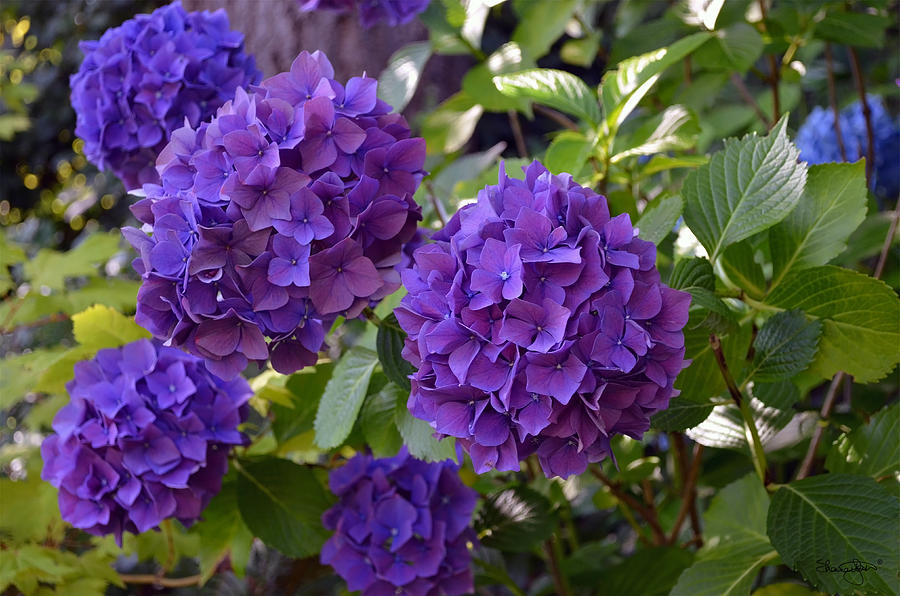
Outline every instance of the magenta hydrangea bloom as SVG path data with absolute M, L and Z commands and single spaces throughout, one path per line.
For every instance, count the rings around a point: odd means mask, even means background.
M 245 420 L 252 391 L 243 378 L 224 381 L 210 374 L 200 360 L 180 350 L 142 339 L 118 348 L 100 350 L 93 359 L 75 364 L 75 378 L 66 385 L 71 401 L 58 412 L 52 425 L 56 432 L 45 439 L 40 449 L 44 463 L 42 478 L 59 489 L 59 506 L 63 518 L 75 527 L 96 535 L 113 534 L 120 545 L 123 532 L 139 533 L 158 526 L 165 518 L 175 518 L 187 526 L 198 520 L 203 509 L 220 489 L 231 447 L 247 442 L 237 427 Z
M 428 7 L 430 0 L 298 0 L 302 11 L 307 12 L 317 10 L 323 10 L 341 13 L 351 12 L 355 7 L 358 11 L 360 23 L 366 30 L 382 21 L 389 26 L 395 26 L 408 23 Z
M 225 10 L 186 13 L 177 1 L 150 14 L 141 14 L 104 33 L 100 40 L 81 42 L 80 47 L 85 56 L 79 70 L 70 80 L 72 105 L 76 113 L 76 134 L 84 140 L 86 157 L 101 169 L 111 169 L 130 189 L 139 188 L 143 183 L 159 181 L 155 166 L 156 156 L 169 140 L 170 133 L 187 121 L 196 127 L 233 96 L 236 88 L 258 82 L 262 74 L 256 69 L 254 57 L 244 52 L 242 32 L 231 31 Z
M 428 463 L 411 457 L 404 446 L 396 457 L 376 459 L 369 455 L 358 454 L 341 467 L 331 472 L 329 480 L 331 490 L 340 500 L 322 516 L 324 527 L 335 532 L 322 549 L 321 562 L 332 566 L 346 582 L 349 590 L 362 592 L 363 596 L 403 594 L 413 596 L 454 596 L 473 592 L 470 548 L 476 541 L 475 533 L 469 526 L 477 497 L 477 492 L 461 483 L 458 474 L 458 466 L 449 460 L 438 463 Z
M 408 407 L 414 415 L 429 422 L 439 435 L 456 437 L 470 455 L 477 472 L 519 469 L 521 460 L 535 452 L 547 477 L 575 475 L 610 454 L 609 441 L 616 432 L 638 438 L 649 428 L 651 415 L 665 408 L 677 392 L 672 385 L 685 363 L 683 328 L 687 321 L 690 295 L 664 286 L 655 267 L 655 245 L 639 238 L 626 213 L 611 218 L 605 198 L 573 182 L 570 174 L 553 175 L 537 161 L 525 168 L 525 181 L 509 178 L 501 166 L 498 185 L 481 189 L 476 203 L 463 207 L 429 243 L 415 250 L 412 268 L 402 273 L 407 294 L 394 312 L 407 337 L 402 355 L 416 367 Z
M 177 130 L 158 158 L 161 185 L 145 185 L 146 198 L 133 205 L 134 214 L 145 224 L 143 230 L 125 228 L 124 233 L 140 255 L 133 264 L 144 280 L 138 295 L 136 320 L 154 335 L 203 358 L 211 373 L 232 379 L 252 361 L 270 361 L 278 372 L 290 373 L 315 363 L 326 331 L 338 316 L 353 318 L 401 286 L 400 271 L 409 261 L 403 245 L 416 239 L 421 210 L 412 197 L 424 175 L 425 145 L 422 138 L 411 138 L 407 122 L 376 96 L 376 80 L 356 76 L 343 85 L 333 79 L 333 68 L 323 53 L 301 53 L 288 71 L 267 79 L 248 93 L 238 88 L 234 100 L 226 103 L 211 121 Z

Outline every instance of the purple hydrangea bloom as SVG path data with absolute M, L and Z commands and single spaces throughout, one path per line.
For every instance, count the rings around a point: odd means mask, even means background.
M 323 515 L 323 525 L 336 533 L 325 543 L 321 553 L 321 563 L 331 565 L 346 582 L 349 590 L 362 592 L 363 596 L 403 594 L 419 596 L 453 596 L 473 592 L 470 548 L 476 541 L 475 533 L 469 526 L 477 495 L 474 490 L 462 484 L 458 476 L 458 466 L 449 460 L 439 463 L 428 463 L 411 457 L 404 446 L 396 457 L 376 459 L 369 455 L 358 454 L 341 467 L 331 472 L 329 482 L 332 491 L 340 501 Z
M 879 96 L 871 95 L 866 98 L 870 109 L 874 140 L 875 161 L 871 189 L 878 197 L 894 200 L 900 191 L 900 121 L 890 115 Z M 816 106 L 798 131 L 796 141 L 801 159 L 813 164 L 843 161 L 835 129 L 834 114 L 831 109 Z M 839 113 L 841 135 L 846 161 L 853 162 L 866 157 L 868 144 L 866 126 L 861 102 L 857 100 Z
M 258 82 L 262 74 L 256 69 L 254 57 L 243 52 L 243 34 L 231 30 L 225 10 L 186 13 L 177 1 L 150 14 L 141 14 L 104 33 L 100 40 L 81 42 L 80 47 L 85 56 L 78 72 L 71 77 L 71 101 L 77 117 L 76 134 L 85 141 L 85 153 L 89 160 L 102 169 L 110 169 L 131 189 L 138 188 L 144 183 L 159 181 L 154 165 L 157 155 L 169 140 L 170 133 L 187 122 L 196 127 L 233 96 L 236 88 Z
M 227 382 L 208 373 L 200 360 L 180 350 L 142 339 L 119 348 L 99 350 L 95 358 L 75 364 L 75 378 L 66 385 L 71 401 L 58 412 L 52 425 L 56 432 L 45 439 L 41 447 L 44 466 L 41 477 L 59 489 L 59 506 L 63 518 L 74 526 L 95 535 L 113 534 L 120 545 L 124 531 L 139 533 L 158 526 L 165 518 L 175 518 L 187 526 L 196 521 L 213 496 L 219 492 L 231 446 L 246 443 L 246 437 L 236 429 L 246 418 L 250 387 L 241 377 Z
M 428 7 L 430 0 L 298 0 L 302 11 L 307 12 L 317 10 L 325 10 L 340 13 L 347 13 L 352 11 L 354 7 L 358 9 L 360 23 L 364 28 L 368 29 L 380 22 L 392 27 L 410 22 L 414 18 Z
M 537 161 L 525 168 L 525 181 L 509 178 L 501 166 L 498 184 L 479 191 L 477 202 L 463 207 L 432 240 L 414 251 L 412 268 L 402 273 L 407 293 L 394 313 L 407 335 L 403 356 L 417 368 L 407 406 L 414 415 L 429 422 L 439 436 L 455 436 L 470 454 L 476 471 L 518 470 L 522 459 L 535 452 L 546 475 L 567 477 L 610 455 L 610 438 L 617 433 L 640 438 L 650 425 L 650 416 L 666 407 L 677 391 L 672 384 L 685 363 L 683 328 L 687 321 L 690 295 L 664 286 L 655 267 L 655 245 L 639 238 L 627 215 L 611 217 L 605 198 L 573 182 L 570 174 L 553 175 Z
M 262 364 L 269 358 L 276 370 L 287 374 L 314 363 L 326 332 L 338 316 L 353 318 L 401 286 L 400 271 L 410 262 L 403 246 L 416 238 L 421 209 L 412 198 L 424 174 L 425 140 L 412 137 L 406 121 L 376 96 L 376 80 L 365 77 L 352 78 L 345 87 L 333 79 L 333 68 L 323 53 L 301 53 L 288 71 L 269 78 L 247 92 L 240 88 L 209 122 L 177 129 L 156 162 L 162 183 L 145 185 L 146 198 L 132 206 L 144 229 L 125 228 L 124 233 L 140 255 L 133 264 L 144 280 L 138 295 L 136 320 L 156 337 L 204 358 L 208 370 L 225 379 L 236 377 L 252 359 Z

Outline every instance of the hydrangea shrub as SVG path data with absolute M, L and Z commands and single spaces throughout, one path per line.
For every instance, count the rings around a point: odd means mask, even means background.
M 470 547 L 476 540 L 475 533 L 469 526 L 477 497 L 476 491 L 462 484 L 457 474 L 458 466 L 451 461 L 428 463 L 410 456 L 404 446 L 396 457 L 377 459 L 365 454 L 358 454 L 330 473 L 328 486 L 341 500 L 323 515 L 323 526 L 335 532 L 322 549 L 321 562 L 332 566 L 346 582 L 350 591 L 360 590 L 364 596 L 390 594 L 455 596 L 473 592 Z
M 147 232 L 126 228 L 125 234 L 141 256 L 133 264 L 144 280 L 138 295 L 137 322 L 156 335 L 205 359 L 208 369 L 224 378 L 233 378 L 250 362 L 270 359 L 276 371 L 290 373 L 315 363 L 326 331 L 339 315 L 351 319 L 400 287 L 400 270 L 408 260 L 402 247 L 415 236 L 421 210 L 412 197 L 424 174 L 425 144 L 422 138 L 412 138 L 405 119 L 376 97 L 376 80 L 364 76 L 352 78 L 344 85 L 334 80 L 333 68 L 323 53 L 301 53 L 288 71 L 271 77 L 248 93 L 239 89 L 233 102 L 227 102 L 210 122 L 177 130 L 157 161 L 162 184 L 144 186 L 148 196 L 132 208 Z
M 357 8 L 360 23 L 364 28 L 368 29 L 381 22 L 391 27 L 407 23 L 411 21 L 428 7 L 430 0 L 298 0 L 301 11 L 307 12 L 317 10 L 323 10 L 341 13 L 348 13 Z
M 66 385 L 71 401 L 58 412 L 53 422 L 54 433 L 43 441 L 41 450 L 44 466 L 41 477 L 59 489 L 59 506 L 63 518 L 75 527 L 96 535 L 112 534 L 120 544 L 123 532 L 141 533 L 157 526 L 166 518 L 175 518 L 186 526 L 196 522 L 213 496 L 219 492 L 228 464 L 230 447 L 243 444 L 247 438 L 237 429 L 248 413 L 246 403 L 252 394 L 248 383 L 240 378 L 226 382 L 210 374 L 199 359 L 180 350 L 142 339 L 118 348 L 101 349 L 94 358 L 75 364 L 75 378 Z
M 101 169 L 111 169 L 130 189 L 139 188 L 143 183 L 159 181 L 155 166 L 156 157 L 168 141 L 171 132 L 187 122 L 196 127 L 233 96 L 235 89 L 260 81 L 261 73 L 256 69 L 254 57 L 244 52 L 242 33 L 231 30 L 225 10 L 187 13 L 178 0 L 149 14 L 141 14 L 117 27 L 107 30 L 99 40 L 81 42 L 80 47 L 85 56 L 78 72 L 71 77 L 71 102 L 77 117 L 76 134 L 84 140 L 86 157 Z
M 525 168 L 525 180 L 511 179 L 501 167 L 498 184 L 479 191 L 477 202 L 460 209 L 432 243 L 415 250 L 413 268 L 402 273 L 407 295 L 394 313 L 408 336 L 402 353 L 416 367 L 408 407 L 415 416 L 425 420 L 441 435 L 456 437 L 471 455 L 476 471 L 519 469 L 519 461 L 536 452 L 547 477 L 578 474 L 610 453 L 609 439 L 617 433 L 639 438 L 650 426 L 649 416 L 667 406 L 675 378 L 685 364 L 683 331 L 691 295 L 664 286 L 655 265 L 656 246 L 639 238 L 626 213 L 611 218 L 605 198 L 574 182 L 569 174 L 553 175 L 537 161 Z

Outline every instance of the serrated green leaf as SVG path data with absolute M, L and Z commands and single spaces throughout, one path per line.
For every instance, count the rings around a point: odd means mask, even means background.
M 303 557 L 317 554 L 330 533 L 322 527 L 321 516 L 331 503 L 331 499 L 310 469 L 280 458 L 267 458 L 260 460 L 243 460 L 238 466 L 237 500 L 242 520 L 251 532 L 265 543 L 288 556 Z
M 765 322 L 754 341 L 755 357 L 744 378 L 744 382 L 753 379 L 760 382 L 771 382 L 785 380 L 808 368 L 816 353 L 823 325 L 817 320 L 808 320 L 800 310 L 788 310 L 776 314 Z
M 736 596 L 749 594 L 760 568 L 777 560 L 778 556 L 766 536 L 766 517 L 770 499 L 756 476 L 751 474 L 728 485 L 717 494 L 704 516 L 704 546 L 697 554 L 696 562 L 682 574 L 671 593 L 672 596 Z
M 762 231 L 784 219 L 800 200 L 806 179 L 805 165 L 798 162 L 799 152 L 787 139 L 786 131 L 787 119 L 783 118 L 766 137 L 759 138 L 754 133 L 739 140 L 729 139 L 725 141 L 725 148 L 713 156 L 708 164 L 689 174 L 681 191 L 685 201 L 685 221 L 709 254 L 714 262 L 728 246 Z
M 525 70 L 512 74 L 500 75 L 493 78 L 494 83 L 500 92 L 511 97 L 523 97 L 560 110 L 596 125 L 600 120 L 600 110 L 596 95 L 581 79 L 568 72 L 552 69 L 535 68 Z
M 684 570 L 690 566 L 694 559 L 694 554 L 685 549 L 676 547 L 656 547 L 640 550 L 626 558 L 624 562 L 610 568 L 600 571 L 600 576 L 593 585 L 598 586 L 602 585 L 604 593 L 610 594 L 652 596 L 667 596 Z M 652 569 L 653 573 L 648 573 L 647 569 Z
M 456 458 L 455 440 L 450 436 L 439 440 L 434 437 L 434 429 L 426 422 L 413 416 L 407 409 L 405 400 L 398 400 L 395 412 L 394 422 L 401 436 L 411 455 L 419 459 L 427 461 L 442 461 Z
M 378 328 L 376 339 L 376 346 L 378 357 L 382 365 L 382 369 L 389 380 L 404 390 L 409 391 L 410 385 L 409 375 L 416 370 L 402 357 L 401 353 L 406 335 L 400 327 L 393 313 L 384 318 Z
M 695 441 L 708 447 L 720 449 L 733 449 L 746 452 L 748 445 L 744 420 L 738 407 L 734 404 L 715 405 L 712 413 L 700 424 L 686 431 L 686 435 Z M 768 450 L 774 438 L 791 420 L 794 416 L 793 410 L 769 406 L 755 398 L 751 398 L 749 406 L 763 448 Z M 794 442 L 801 440 L 803 436 L 798 436 Z M 784 446 L 779 444 L 778 448 Z
M 894 593 L 898 568 L 898 547 L 896 529 L 900 508 L 896 499 L 889 491 L 868 477 L 846 474 L 827 474 L 803 479 L 783 486 L 773 495 L 767 522 L 768 535 L 786 565 L 795 569 L 816 587 L 831 593 L 868 593 L 887 594 Z M 855 561 L 865 564 L 864 570 L 847 574 L 830 570 Z
M 508 552 L 526 552 L 553 535 L 557 521 L 557 515 L 550 501 L 544 496 L 528 487 L 520 485 L 502 490 L 487 497 L 484 504 L 477 517 L 475 525 L 481 543 L 485 546 Z
M 752 394 L 761 402 L 767 406 L 783 410 L 787 410 L 793 407 L 793 405 L 799 401 L 801 397 L 799 389 L 790 381 L 787 380 L 771 383 L 754 382 L 752 389 Z
M 355 423 L 361 406 L 365 398 L 372 373 L 378 361 L 377 354 L 373 351 L 360 346 L 356 346 L 347 351 L 338 362 L 326 386 L 319 404 L 314 424 L 316 444 L 325 450 L 339 446 L 349 435 Z
M 143 338 L 150 338 L 150 334 L 145 330 L 136 324 L 132 318 L 124 316 L 119 311 L 104 305 L 98 304 L 72 316 L 73 332 L 75 338 L 81 346 L 94 350 L 105 348 L 118 347 Z
M 460 149 L 469 141 L 484 110 L 474 99 L 464 92 L 459 92 L 443 102 L 426 116 L 422 124 L 422 136 L 426 139 L 427 150 L 429 154 L 451 153 Z
M 414 95 L 416 90 L 423 70 L 432 53 L 431 42 L 416 42 L 403 47 L 391 56 L 387 65 L 378 78 L 378 97 L 392 106 L 396 112 L 402 112 Z
M 681 431 L 699 425 L 712 413 L 715 404 L 708 398 L 680 396 L 672 399 L 666 409 L 652 416 L 651 421 L 652 428 L 664 431 Z
M 900 405 L 896 404 L 884 408 L 872 417 L 868 423 L 842 435 L 831 448 L 825 462 L 826 467 L 830 472 L 864 474 L 876 479 L 895 476 L 900 473 L 900 441 L 897 440 L 900 435 Z
M 854 376 L 856 381 L 864 383 L 878 380 L 891 371 L 900 360 L 900 327 L 896 324 L 900 317 L 900 300 L 887 285 L 866 275 L 831 265 L 791 272 L 766 298 L 766 303 L 780 309 L 800 309 L 808 315 L 822 320 L 823 329 L 818 352 L 810 371 L 828 379 L 841 370 Z
M 536 60 L 547 54 L 554 42 L 562 35 L 578 4 L 577 0 L 556 0 L 552 2 L 536 2 L 532 0 L 518 0 L 514 5 L 519 17 L 518 24 L 512 35 L 512 41 L 518 43 L 531 60 Z
M 715 289 L 715 277 L 712 266 L 708 260 L 698 257 L 680 260 L 675 265 L 669 279 L 668 284 L 671 288 L 686 291 L 693 287 L 697 287 L 712 291 Z
M 576 176 L 582 171 L 593 147 L 593 142 L 582 133 L 573 131 L 564 131 L 555 137 L 547 148 L 543 163 L 548 170 L 554 173 L 569 172 Z
M 696 117 L 688 108 L 680 105 L 668 106 L 663 112 L 651 117 L 629 136 L 619 135 L 615 138 L 612 151 L 613 155 L 610 159 L 610 163 L 618 163 L 629 157 L 662 153 L 689 149 L 695 145 L 700 131 L 700 127 Z
M 658 244 L 672 232 L 683 210 L 683 201 L 678 195 L 656 200 L 642 213 L 635 226 L 639 231 L 640 238 Z
M 683 59 L 707 41 L 710 37 L 710 33 L 697 33 L 678 40 L 670 46 L 624 60 L 618 64 L 616 70 L 607 72 L 602 79 L 600 92 L 605 120 L 612 136 L 656 82 L 664 70 Z
M 388 383 L 378 392 L 367 397 L 360 414 L 360 425 L 366 442 L 377 457 L 387 457 L 396 455 L 403 443 L 395 422 L 395 414 L 399 401 L 404 401 L 404 391 L 392 383 Z
M 772 288 L 780 284 L 789 271 L 824 265 L 843 252 L 852 233 L 865 219 L 867 195 L 864 160 L 852 164 L 836 163 L 809 166 L 807 181 L 802 200 L 784 220 L 770 230 L 769 235 L 773 266 Z
M 829 11 L 823 19 L 815 25 L 814 34 L 816 38 L 852 46 L 879 48 L 884 46 L 885 29 L 891 25 L 891 19 L 881 15 L 859 12 Z

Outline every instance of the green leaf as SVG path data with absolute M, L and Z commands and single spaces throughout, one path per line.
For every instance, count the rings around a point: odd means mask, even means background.
M 92 234 L 70 251 L 64 253 L 42 248 L 34 257 L 25 263 L 24 274 L 36 288 L 47 287 L 51 289 L 63 289 L 65 278 L 98 274 L 98 266 L 102 264 L 117 252 L 121 238 L 118 232 Z
M 327 383 L 319 405 L 314 424 L 316 444 L 324 450 L 339 446 L 351 432 L 367 392 L 370 378 L 378 361 L 376 352 L 360 346 L 356 346 L 347 351 L 338 362 L 331 377 Z
M 671 288 L 685 291 L 689 291 L 692 288 L 702 288 L 711 291 L 715 290 L 715 277 L 711 263 L 706 259 L 698 257 L 680 260 L 676 264 L 669 279 L 668 284 Z
M 423 70 L 432 53 L 431 42 L 416 42 L 403 47 L 390 57 L 388 65 L 382 72 L 378 79 L 378 97 L 392 106 L 396 112 L 402 112 L 414 95 L 416 90 Z
M 442 461 L 456 458 L 455 440 L 449 436 L 439 440 L 434 437 L 435 430 L 426 422 L 413 416 L 408 410 L 404 399 L 398 399 L 394 416 L 394 421 L 405 445 L 414 457 L 427 461 Z
M 778 313 L 767 320 L 760 330 L 753 344 L 755 352 L 754 360 L 743 381 L 754 379 L 761 382 L 770 382 L 788 379 L 809 367 L 816 353 L 823 325 L 817 320 L 808 320 L 800 310 L 790 310 Z
M 615 132 L 659 78 L 663 71 L 672 65 L 679 62 L 709 39 L 710 33 L 697 33 L 678 40 L 670 46 L 627 59 L 619 63 L 616 70 L 607 72 L 602 79 L 600 95 L 606 123 L 610 131 L 610 136 L 615 136 Z
M 268 545 L 291 557 L 305 557 L 317 554 L 330 533 L 322 527 L 321 516 L 331 504 L 331 499 L 310 469 L 280 458 L 268 458 L 260 460 L 242 460 L 238 468 L 237 500 L 242 519 L 251 532 Z
M 600 109 L 594 92 L 579 78 L 568 72 L 552 69 L 535 68 L 521 71 L 513 74 L 502 75 L 494 77 L 493 81 L 500 92 L 511 97 L 525 97 L 575 116 L 592 124 L 597 124 L 600 120 Z
M 600 48 L 601 36 L 601 32 L 593 32 L 580 39 L 573 39 L 566 41 L 560 49 L 560 56 L 562 60 L 568 64 L 588 68 L 592 65 L 598 54 Z
M 689 309 L 690 319 L 685 330 L 686 334 L 693 332 L 701 349 L 708 348 L 708 332 L 713 331 L 721 335 L 732 332 L 736 324 L 734 312 L 719 298 L 714 294 L 715 278 L 711 264 L 704 258 L 695 257 L 678 261 L 673 269 L 668 285 L 672 288 L 688 292 L 692 295 L 692 301 Z M 687 353 L 687 358 L 693 358 L 695 353 L 689 346 Z M 697 335 L 701 327 L 706 329 L 707 336 Z
M 790 273 L 767 297 L 766 304 L 783 309 L 801 309 L 808 315 L 822 320 L 823 331 L 819 344 L 819 350 L 810 371 L 828 379 L 841 370 L 855 377 L 855 381 L 865 383 L 878 380 L 891 371 L 900 360 L 900 327 L 896 324 L 900 317 L 900 302 L 893 290 L 880 281 L 856 272 L 832 266 L 824 266 Z
M 488 112 L 506 112 L 511 109 L 519 110 L 531 116 L 530 102 L 526 98 L 509 96 L 501 93 L 493 83 L 493 76 L 510 73 L 535 66 L 534 62 L 524 57 L 521 48 L 514 42 L 510 42 L 503 45 L 492 54 L 486 58 L 484 62 L 471 68 L 463 78 L 462 85 L 463 91 L 472 97 L 477 98 L 478 103 Z
M 642 213 L 635 226 L 639 231 L 640 238 L 658 244 L 671 233 L 683 210 L 683 202 L 680 196 L 675 196 L 656 200 Z
M 74 338 L 83 346 L 95 350 L 104 348 L 117 347 L 144 338 L 150 338 L 150 334 L 135 323 L 133 319 L 125 316 L 113 308 L 98 304 L 72 316 Z
M 512 41 L 517 43 L 531 60 L 536 60 L 547 54 L 554 42 L 562 35 L 578 4 L 578 0 L 555 0 L 551 2 L 536 2 L 532 0 L 518 0 L 514 5 L 519 18 L 518 24 L 512 35 Z
M 238 481 L 233 473 L 228 475 L 223 482 L 221 490 L 203 511 L 203 520 L 191 528 L 191 532 L 199 537 L 199 550 L 198 555 L 201 572 L 201 583 L 205 583 L 214 575 L 219 564 L 230 552 L 248 550 L 254 538 L 242 520 L 238 505 Z
M 709 254 L 710 260 L 715 261 L 726 247 L 766 229 L 784 219 L 800 200 L 806 177 L 806 170 L 803 163 L 798 163 L 799 151 L 788 141 L 786 133 L 787 118 L 782 118 L 767 137 L 760 138 L 753 133 L 739 140 L 727 139 L 723 150 L 712 156 L 710 163 L 689 174 L 684 183 L 682 193 L 686 202 L 685 221 Z
M 426 139 L 428 154 L 452 153 L 463 147 L 471 137 L 484 110 L 473 98 L 464 92 L 459 92 L 443 102 L 426 116 L 422 124 L 422 136 Z
M 548 170 L 554 173 L 569 172 L 576 176 L 580 173 L 591 153 L 594 144 L 593 141 L 580 132 L 570 131 L 564 131 L 556 136 L 547 148 L 543 163 Z
M 447 55 L 466 55 L 470 52 L 462 40 L 460 28 L 465 21 L 466 11 L 460 0 L 442 0 L 429 3 L 425 11 L 419 15 L 419 19 L 428 28 L 430 41 L 434 49 L 435 53 Z
M 556 528 L 557 514 L 549 500 L 541 494 L 523 485 L 514 487 L 507 488 L 488 496 L 476 519 L 475 528 L 483 545 L 487 547 L 499 549 L 506 552 L 527 552 L 551 536 Z
M 400 327 L 394 314 L 392 313 L 382 321 L 378 328 L 376 339 L 377 354 L 385 374 L 388 378 L 399 387 L 409 391 L 410 385 L 409 375 L 416 371 L 402 356 L 401 353 L 406 335 Z
M 769 231 L 773 266 L 772 288 L 779 285 L 789 271 L 824 265 L 844 251 L 851 235 L 865 218 L 867 197 L 864 160 L 853 163 L 833 163 L 810 166 L 803 198 L 794 210 L 779 224 Z
M 891 25 L 891 19 L 884 16 L 860 12 L 841 12 L 830 11 L 823 19 L 815 25 L 814 33 L 817 38 L 851 46 L 880 48 L 884 46 L 885 40 L 885 29 Z
M 700 48 L 694 56 L 697 66 L 708 69 L 732 70 L 744 73 L 751 68 L 762 54 L 765 45 L 762 37 L 751 25 L 741 21 L 715 33 L 713 41 Z
M 749 445 L 747 438 L 744 420 L 737 405 L 731 403 L 715 406 L 711 415 L 698 425 L 685 432 L 693 440 L 708 447 L 720 449 L 732 449 L 746 452 Z M 788 407 L 772 407 L 755 398 L 750 398 L 750 411 L 762 445 L 767 451 L 783 447 L 780 440 L 777 444 L 772 441 L 778 434 L 794 418 L 794 411 Z M 794 443 L 804 438 L 798 434 Z M 782 398 L 791 396 L 786 393 L 778 396 Z
M 750 298 L 760 299 L 766 294 L 766 281 L 762 267 L 754 258 L 754 250 L 747 241 L 729 246 L 724 252 L 719 262 L 723 269 L 725 274 L 732 283 L 743 290 Z
M 709 159 L 706 155 L 684 155 L 672 157 L 664 155 L 655 155 L 640 170 L 642 176 L 649 176 L 661 172 L 679 168 L 695 168 L 708 163 Z
M 62 345 L 45 349 L 38 349 L 26 354 L 8 355 L 0 361 L 0 409 L 7 409 L 25 396 L 28 392 L 36 390 L 36 385 L 48 366 L 60 359 L 67 350 Z
M 900 434 L 900 405 L 895 403 L 882 409 L 870 419 L 868 423 L 842 435 L 831 448 L 825 462 L 826 467 L 830 472 L 863 474 L 878 479 L 900 475 L 900 443 L 897 439 Z
M 651 421 L 652 428 L 664 431 L 680 431 L 697 426 L 709 417 L 716 405 L 707 398 L 680 396 L 672 399 L 666 409 L 652 416 Z
M 766 383 L 754 382 L 752 389 L 753 396 L 767 406 L 773 407 L 782 410 L 787 410 L 800 400 L 801 397 L 799 389 L 791 382 L 786 380 L 772 383 Z
M 673 105 L 665 109 L 662 113 L 652 116 L 633 133 L 625 138 L 621 134 L 615 138 L 610 163 L 618 163 L 627 158 L 640 155 L 648 155 L 689 149 L 695 145 L 700 131 L 700 127 L 696 117 L 690 110 L 680 105 Z
M 769 537 L 785 563 L 798 571 L 815 586 L 830 593 L 893 593 L 896 585 L 898 554 L 896 527 L 900 506 L 894 496 L 871 478 L 846 474 L 825 474 L 804 479 L 782 486 L 773 496 L 768 516 L 767 529 Z M 829 570 L 856 561 L 871 566 L 862 571 L 847 573 L 833 572 Z
M 626 558 L 624 562 L 603 571 L 594 586 L 603 586 L 603 593 L 609 594 L 655 596 L 667 596 L 684 570 L 692 564 L 694 556 L 690 551 L 676 547 L 656 547 L 640 550 Z M 653 573 L 647 573 L 650 568 Z
M 367 444 L 371 447 L 373 454 L 379 457 L 387 457 L 396 455 L 403 443 L 395 422 L 395 414 L 399 402 L 404 401 L 404 392 L 396 384 L 388 383 L 378 392 L 368 396 L 362 408 L 360 416 L 360 425 Z M 408 396 L 408 389 L 405 395 Z
M 751 474 L 728 485 L 714 497 L 704 517 L 704 546 L 697 554 L 696 562 L 682 574 L 672 592 L 671 596 L 733 596 L 748 595 L 758 573 L 763 566 L 774 562 L 779 557 L 766 536 L 766 518 L 770 499 L 756 476 Z
M 780 582 L 778 583 L 770 584 L 753 591 L 752 596 L 825 596 L 821 593 L 813 590 L 803 585 L 796 583 Z

